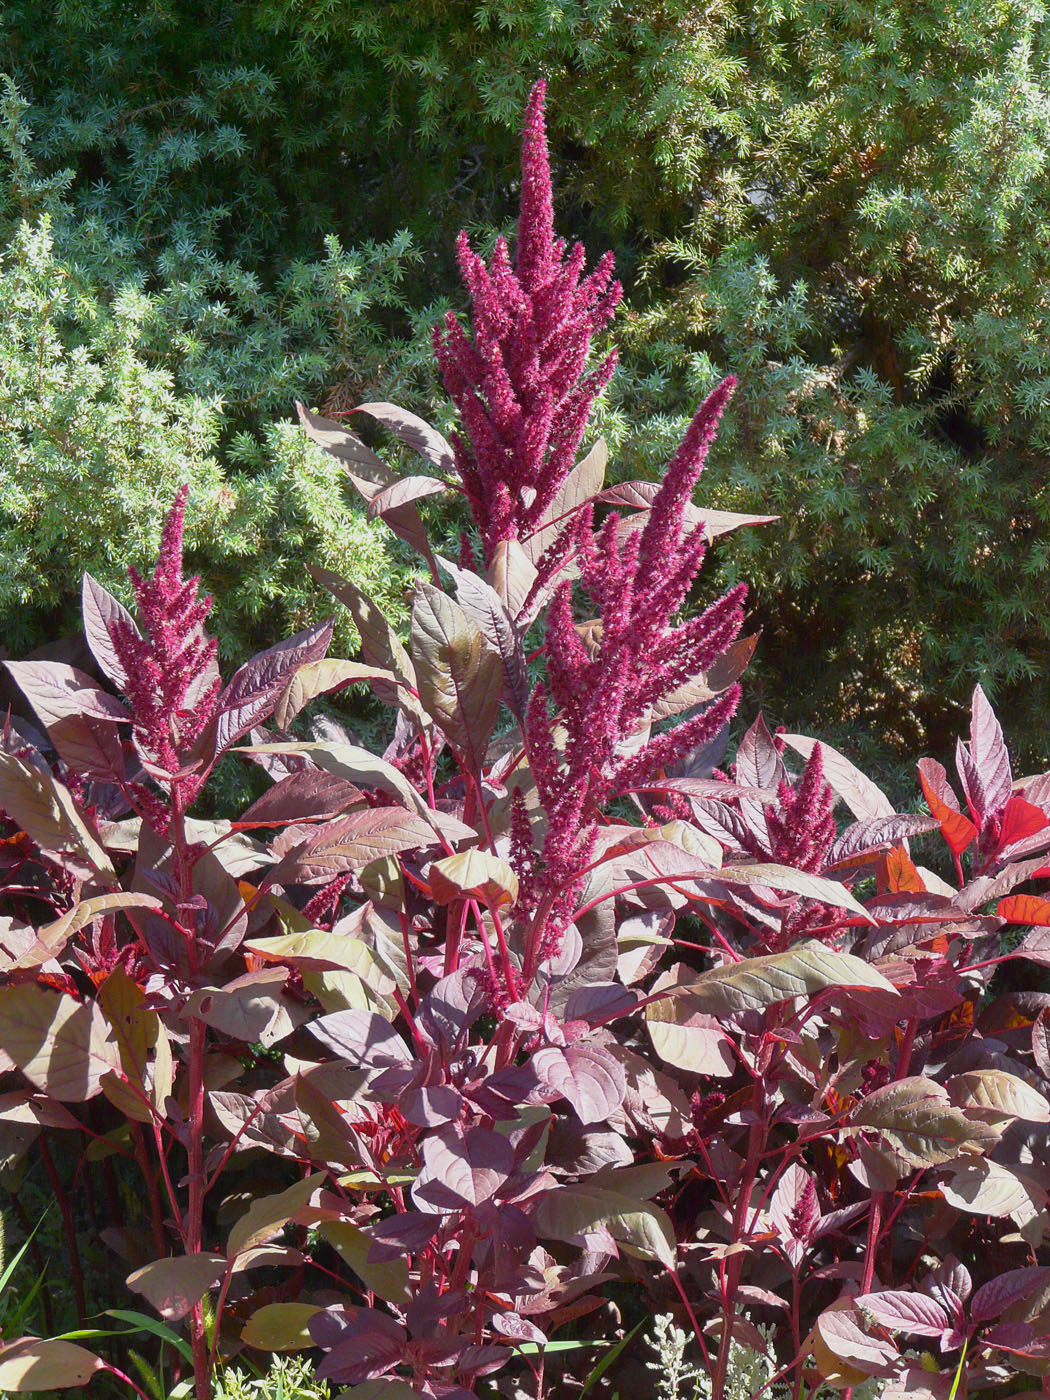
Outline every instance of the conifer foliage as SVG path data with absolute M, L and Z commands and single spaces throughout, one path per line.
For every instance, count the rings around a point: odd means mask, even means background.
M 571 467 L 557 453 L 553 391 L 531 397 L 511 375 L 523 443 L 548 442 L 557 482 L 534 520 L 535 486 L 505 471 L 479 403 L 487 365 L 464 356 L 460 456 L 434 426 L 386 401 L 359 405 L 427 463 L 427 475 L 400 474 L 340 423 L 301 410 L 304 428 L 419 559 L 407 646 L 361 586 L 318 567 L 314 575 L 354 616 L 362 657 L 332 657 L 328 622 L 254 656 L 222 684 L 196 578 L 183 577 L 184 489 L 170 507 L 152 577 L 131 572 L 138 622 L 93 578 L 83 581 L 84 629 L 102 680 L 54 659 L 6 663 L 36 721 L 9 720 L 1 731 L 0 1118 L 9 1165 L 40 1159 L 58 1199 L 81 1324 L 100 1303 L 143 1337 L 162 1337 L 178 1359 L 169 1396 L 211 1400 L 220 1366 L 237 1355 L 309 1350 L 345 1400 L 485 1400 L 507 1391 L 554 1400 L 599 1379 L 565 1331 L 604 1305 L 608 1284 L 688 1326 L 705 1395 L 732 1400 L 741 1371 L 787 1383 L 795 1396 L 864 1386 L 888 1397 L 997 1399 L 1041 1383 L 1050 1347 L 1050 1020 L 1039 981 L 1050 962 L 1050 773 L 1016 780 L 1002 728 L 980 688 L 955 756 L 962 799 L 938 762 L 919 764 L 929 815 L 903 812 L 836 747 L 754 721 L 720 770 L 754 638 L 742 637 L 744 591 L 693 604 L 708 540 L 769 521 L 693 503 L 694 488 L 734 385 L 712 386 L 661 479 L 606 486 L 599 442 Z M 0 1389 L 83 1388 L 146 1400 L 118 1333 L 82 1325 L 72 1336 L 0 1339 Z M 540 88 L 525 121 L 529 200 L 518 267 L 552 269 L 590 326 L 595 294 L 549 233 Z M 113 1156 L 143 1184 L 103 1242 L 115 1246 L 116 1295 L 99 1300 L 76 1213 L 84 1180 Z M 304 740 L 295 721 L 313 698 L 364 683 L 393 717 L 381 755 L 334 726 Z M 204 821 L 190 807 L 228 753 L 241 753 L 270 785 L 236 820 Z M 425 533 L 419 500 L 465 496 L 487 558 L 446 560 Z M 520 360 L 503 338 L 501 365 L 545 364 L 530 312 Z M 546 379 L 586 398 L 585 335 L 576 325 L 572 380 Z M 934 844 L 941 875 L 918 862 L 922 838 Z

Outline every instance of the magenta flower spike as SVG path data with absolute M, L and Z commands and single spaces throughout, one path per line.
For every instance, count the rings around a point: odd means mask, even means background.
M 199 578 L 182 579 L 182 555 L 184 516 L 189 487 L 183 486 L 178 492 L 163 529 L 157 563 L 152 577 L 143 579 L 133 567 L 129 569 L 143 632 L 124 622 L 115 625 L 114 644 L 127 677 L 126 694 L 132 709 L 134 737 L 142 759 L 153 769 L 171 777 L 181 772 L 186 756 L 213 716 L 221 683 L 215 663 L 216 641 L 205 634 L 202 626 L 211 608 L 211 598 L 198 598 Z M 184 800 L 192 800 L 192 779 L 184 779 Z
M 769 839 L 769 857 L 775 862 L 818 874 L 822 868 L 827 850 L 836 837 L 836 826 L 833 814 L 834 794 L 824 778 L 821 745 L 815 744 L 797 784 L 781 783 L 778 792 L 778 806 L 766 808 L 765 816 Z
M 550 171 L 543 112 L 545 84 L 539 81 L 532 90 L 523 131 L 521 207 L 514 265 L 504 239 L 498 240 L 489 265 L 473 252 L 464 232 L 457 243 L 459 266 L 472 303 L 472 339 L 451 313 L 434 331 L 434 346 L 447 391 L 459 410 L 463 430 L 452 437 L 456 462 L 488 559 L 502 540 L 527 537 L 538 527 L 573 465 L 594 400 L 612 375 L 617 358 L 613 352 L 588 373 L 586 366 L 592 337 L 609 322 L 621 297 L 621 284 L 612 281 L 613 257 L 608 253 L 589 276 L 583 276 L 585 253 L 579 244 L 567 255 L 564 242 L 554 237 Z
M 583 533 L 576 555 L 583 583 L 600 616 L 601 630 L 596 655 L 590 656 L 574 624 L 571 583 L 561 583 L 548 611 L 545 649 L 548 680 L 533 692 L 526 725 L 531 767 L 549 820 L 542 855 L 546 882 L 562 891 L 548 921 L 542 956 L 555 954 L 579 886 L 579 874 L 593 848 L 598 810 L 611 798 L 649 780 L 710 739 L 734 715 L 740 688 L 732 685 L 698 715 L 650 739 L 637 751 L 624 751 L 624 743 L 658 700 L 706 671 L 740 633 L 746 589 L 737 586 L 695 618 L 675 626 L 670 621 L 687 596 L 705 555 L 703 525 L 684 531 L 684 515 L 719 420 L 736 382 L 728 378 L 710 394 L 696 415 L 666 475 L 642 529 L 631 529 L 613 513 L 595 537 Z M 568 736 L 561 752 L 555 745 L 551 701 Z M 806 790 L 807 808 L 819 799 Z

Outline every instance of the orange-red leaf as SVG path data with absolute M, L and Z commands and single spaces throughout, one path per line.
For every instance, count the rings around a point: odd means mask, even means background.
M 1000 849 L 1038 833 L 1050 825 L 1050 818 L 1038 807 L 1015 795 L 1008 800 L 1003 811 L 1002 824 L 999 840 Z
M 977 829 L 971 821 L 959 812 L 954 810 L 939 797 L 920 770 L 919 777 L 924 797 L 931 813 L 939 822 L 942 835 L 953 855 L 958 856 L 968 847 L 977 833 Z
M 896 846 L 882 858 L 882 874 L 888 892 L 925 892 L 925 885 L 915 865 L 910 859 L 902 846 Z
M 1010 923 L 1027 925 L 1050 926 L 1050 901 L 1034 895 L 1022 894 L 1010 896 L 999 901 L 996 912 L 998 916 Z

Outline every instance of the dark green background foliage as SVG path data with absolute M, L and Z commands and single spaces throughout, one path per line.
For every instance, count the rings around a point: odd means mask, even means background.
M 345 520 L 345 495 L 285 422 L 294 396 L 336 407 L 387 395 L 448 425 L 427 333 L 442 306 L 461 303 L 450 251 L 461 225 L 485 239 L 514 213 L 519 118 L 532 80 L 545 75 L 561 231 L 584 239 L 593 258 L 613 246 L 629 297 L 612 333 L 625 362 L 599 414 L 618 475 L 656 474 L 703 392 L 726 371 L 742 382 L 704 483 L 703 497 L 719 507 L 781 513 L 780 524 L 736 535 L 717 550 L 724 577 L 749 577 L 764 638 L 750 696 L 778 720 L 904 753 L 944 751 L 976 677 L 991 691 L 1025 766 L 1050 758 L 1044 736 L 1050 632 L 1044 600 L 1050 560 L 1048 304 L 1050 32 L 1039 4 L 922 0 L 878 5 L 822 0 L 696 6 L 692 0 L 265 0 L 137 5 L 9 0 L 0 16 L 0 62 L 30 107 L 7 101 L 8 160 L 0 193 L 1 299 L 28 329 L 0 331 L 0 546 L 11 576 L 0 590 L 7 644 L 24 649 L 54 623 L 72 568 L 87 562 L 116 580 L 126 548 L 143 555 L 173 483 L 190 475 L 202 506 L 193 543 L 209 585 L 222 591 L 227 651 L 323 608 L 304 582 L 299 561 L 311 557 L 396 593 L 390 543 Z

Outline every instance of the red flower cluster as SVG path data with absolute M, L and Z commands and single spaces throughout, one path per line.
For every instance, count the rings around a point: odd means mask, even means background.
M 591 339 L 611 318 L 621 297 L 620 283 L 612 282 L 613 258 L 609 252 L 589 276 L 583 277 L 585 253 L 580 243 L 566 256 L 564 241 L 554 238 L 550 171 L 543 117 L 545 85 L 539 81 L 532 90 L 523 136 L 521 208 L 516 262 L 512 267 L 505 240 L 498 240 L 489 266 L 471 250 L 465 232 L 458 240 L 458 263 L 471 297 L 473 339 L 469 339 L 452 313 L 434 332 L 434 346 L 447 390 L 459 411 L 465 433 L 453 436 L 456 464 L 481 534 L 487 560 L 499 541 L 528 537 L 540 524 L 571 468 L 594 400 L 613 372 L 617 358 L 611 353 L 593 371 L 585 372 Z
M 113 643 L 126 677 L 125 692 L 132 708 L 135 744 L 148 771 L 171 778 L 181 772 L 186 756 L 215 713 L 221 682 L 215 662 L 216 642 L 205 634 L 202 627 L 211 607 L 211 598 L 198 598 L 199 578 L 182 579 L 183 526 L 188 487 L 181 487 L 165 523 L 157 562 L 152 578 L 142 579 L 133 567 L 129 570 L 145 635 L 127 618 L 114 623 Z M 182 781 L 183 802 L 188 805 L 202 780 L 186 776 Z
M 659 700 L 708 669 L 740 633 L 745 587 L 736 587 L 696 617 L 675 627 L 670 622 L 685 600 L 707 549 L 702 524 L 683 534 L 685 511 L 735 380 L 727 379 L 709 396 L 696 415 L 667 472 L 641 530 L 612 514 L 595 537 L 590 534 L 590 507 L 580 514 L 587 523 L 578 536 L 577 558 L 585 587 L 600 613 L 600 640 L 593 660 L 573 621 L 571 582 L 561 583 L 550 606 L 546 635 L 547 685 L 539 683 L 531 698 L 527 720 L 528 753 L 549 824 L 543 849 L 544 885 L 560 889 L 558 905 L 548 923 L 547 954 L 555 950 L 578 889 L 578 873 L 591 854 L 598 809 L 612 797 L 650 779 L 711 738 L 732 717 L 739 699 L 739 686 L 731 686 L 700 714 L 636 748 L 627 741 Z M 563 750 L 556 743 L 549 703 L 552 699 L 567 735 Z

